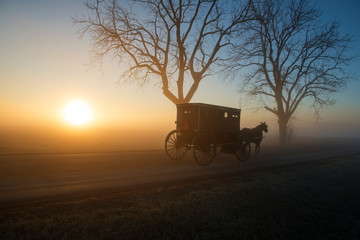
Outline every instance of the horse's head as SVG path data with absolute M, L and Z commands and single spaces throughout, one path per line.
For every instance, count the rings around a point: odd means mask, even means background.
M 268 131 L 268 124 L 267 126 L 266 122 L 261 122 L 260 127 L 262 130 L 263 131 L 267 133 Z

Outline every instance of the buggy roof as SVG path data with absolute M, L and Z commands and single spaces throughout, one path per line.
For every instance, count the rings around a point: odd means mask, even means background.
M 202 103 L 184 103 L 182 104 L 176 104 L 177 107 L 190 106 L 197 106 L 207 108 L 211 108 L 221 110 L 219 109 L 226 111 L 235 111 L 239 112 L 241 110 L 237 108 L 234 108 L 222 106 L 215 105 Z

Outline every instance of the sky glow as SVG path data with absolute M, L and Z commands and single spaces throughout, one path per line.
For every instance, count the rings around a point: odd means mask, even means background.
M 89 66 L 89 50 L 91 45 L 87 37 L 80 39 L 71 21 L 72 16 L 86 14 L 86 9 L 81 1 L 66 0 L 62 1 L 49 1 L 1 0 L 0 5 L 0 99 L 0 136 L 3 136 L 0 142 L 0 150 L 16 143 L 13 136 L 19 134 L 19 139 L 27 139 L 12 129 L 22 129 L 30 135 L 38 136 L 37 129 L 52 129 L 46 132 L 53 135 L 52 139 L 56 139 L 59 134 L 65 139 L 64 132 L 68 131 L 63 119 L 59 116 L 65 105 L 74 98 L 86 99 L 97 112 L 91 124 L 94 133 L 85 137 L 91 140 L 94 146 L 101 146 L 107 149 L 122 149 L 121 144 L 130 149 L 133 141 L 136 149 L 162 148 L 166 134 L 175 128 L 176 108 L 164 95 L 158 84 L 151 83 L 143 88 L 130 84 L 118 83 L 119 78 L 123 65 L 111 57 L 106 59 L 101 70 L 95 66 Z M 346 137 L 360 137 L 360 94 L 360 80 L 348 83 L 348 88 L 336 94 L 337 104 L 323 109 L 320 121 L 315 120 L 310 104 L 305 102 L 296 114 L 295 131 L 298 136 L 303 135 Z M 258 103 L 239 93 L 237 81 L 242 80 L 223 81 L 221 76 L 210 76 L 202 82 L 192 101 L 241 108 L 241 127 L 253 127 L 265 120 L 269 125 L 269 135 L 277 133 L 277 124 L 274 117 L 263 109 L 258 110 Z M 316 1 L 323 11 L 324 19 L 336 19 L 342 22 L 342 30 L 355 36 L 354 52 L 360 54 L 360 2 L 356 0 L 332 1 Z M 360 58 L 358 58 L 347 69 L 359 75 Z M 46 142 L 43 146 L 52 142 L 48 140 L 40 140 Z M 50 139 L 47 135 L 44 139 Z
M 93 117 L 93 112 L 91 108 L 86 102 L 79 100 L 73 100 L 67 104 L 64 109 L 63 114 L 64 119 L 69 123 L 73 125 L 80 126 L 88 124 L 92 119 Z

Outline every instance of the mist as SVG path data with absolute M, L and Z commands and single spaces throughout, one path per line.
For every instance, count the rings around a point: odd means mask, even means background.
M 140 124 L 129 127 L 124 126 L 92 127 L 79 128 L 46 126 L 41 125 L 4 127 L 0 127 L 0 154 L 42 153 L 75 153 L 98 152 L 135 151 L 150 150 L 164 150 L 164 141 L 168 133 L 176 127 L 172 122 L 166 125 L 153 125 Z M 315 140 L 342 138 L 352 138 L 360 142 L 360 126 L 337 123 L 331 123 L 307 124 L 300 122 L 294 125 L 293 132 L 290 144 L 296 144 L 310 139 Z M 265 145 L 278 145 L 278 129 L 275 121 L 268 122 L 269 130 L 261 144 Z M 248 127 L 255 127 L 258 122 L 252 122 L 245 119 L 241 124 L 241 128 Z

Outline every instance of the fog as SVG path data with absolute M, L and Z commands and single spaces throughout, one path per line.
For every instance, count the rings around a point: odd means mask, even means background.
M 0 127 L 0 154 L 35 153 L 71 153 L 94 152 L 132 151 L 145 150 L 158 150 L 164 148 L 164 141 L 167 134 L 175 128 L 175 124 L 171 121 L 170 123 L 156 126 L 135 125 L 130 128 L 122 127 L 100 127 L 84 128 L 56 127 L 36 125 L 32 126 Z M 299 123 L 294 126 L 293 135 L 290 142 L 295 143 L 300 142 L 310 138 L 353 138 L 360 143 L 360 127 L 355 125 L 330 124 L 316 124 L 304 126 L 306 125 Z M 264 145 L 276 145 L 278 141 L 278 131 L 275 121 L 268 122 L 269 130 L 262 143 Z M 242 127 L 255 127 L 257 123 L 249 123 L 243 121 Z

